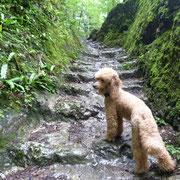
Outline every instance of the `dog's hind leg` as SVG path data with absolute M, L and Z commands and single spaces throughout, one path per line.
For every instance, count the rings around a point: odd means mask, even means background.
M 170 155 L 166 149 L 164 143 L 161 138 L 160 135 L 155 136 L 157 137 L 152 137 L 146 138 L 146 139 L 143 143 L 144 148 L 146 149 L 147 153 L 153 155 L 157 158 L 159 166 L 162 170 L 167 172 L 171 172 L 173 171 L 175 167 L 175 163 L 172 159 Z
M 172 159 L 170 155 L 166 149 L 163 141 L 161 136 L 160 135 L 158 131 L 158 129 L 156 124 L 153 125 L 153 123 L 149 124 L 149 126 L 144 127 L 144 124 L 148 125 L 146 124 L 148 123 L 144 122 L 140 124 L 140 135 L 143 148 L 145 149 L 148 154 L 153 155 L 157 158 L 159 166 L 163 171 L 169 172 L 173 171 L 175 167 L 175 163 Z
M 132 122 L 132 143 L 133 157 L 136 163 L 136 173 L 143 173 L 149 169 L 148 160 L 147 152 L 143 149 L 140 138 L 139 134 L 139 130 L 138 129 L 137 124 L 133 124 Z

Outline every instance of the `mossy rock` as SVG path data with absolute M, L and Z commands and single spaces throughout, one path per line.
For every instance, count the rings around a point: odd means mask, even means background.
M 118 45 L 122 46 L 127 50 L 127 54 L 130 55 L 139 56 L 138 61 L 138 66 L 146 80 L 147 87 L 149 98 L 153 105 L 152 108 L 155 114 L 164 119 L 176 128 L 178 128 L 180 124 L 180 105 L 179 107 L 180 93 L 179 79 L 180 59 L 180 1 L 176 0 L 165 0 L 161 1 L 157 0 L 147 0 L 143 1 L 139 0 L 128 0 L 123 3 L 117 5 L 110 13 L 97 34 L 97 39 L 109 46 L 114 46 Z

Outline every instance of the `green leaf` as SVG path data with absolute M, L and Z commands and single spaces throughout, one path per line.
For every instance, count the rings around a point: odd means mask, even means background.
M 22 92 L 25 92 L 25 90 L 23 86 L 16 83 L 14 84 L 22 90 Z
M 1 19 L 4 20 L 4 15 L 5 14 L 1 13 Z
M 41 68 L 42 68 L 46 67 L 44 63 L 40 60 L 40 62 L 39 63 Z
M 42 84 L 38 85 L 42 87 L 42 88 L 48 90 L 46 91 L 50 91 L 50 89 Z
M 28 84 L 28 77 L 26 76 L 22 76 L 23 80 L 24 80 L 25 84 Z
M 41 81 L 35 81 L 36 84 L 42 84 L 46 85 L 46 83 Z
M 10 24 L 15 22 L 16 21 L 12 19 L 8 19 L 5 24 L 6 26 Z
M 52 65 L 50 69 L 51 73 L 55 67 L 55 65 Z
M 2 24 L 0 24 L 0 32 L 2 32 Z
M 35 76 L 35 73 L 32 73 L 29 79 L 29 83 L 30 85 L 33 81 Z
M 23 77 L 21 76 L 19 77 L 15 77 L 9 80 L 13 81 L 11 82 L 22 81 L 23 79 Z
M 6 79 L 7 76 L 8 64 L 3 64 L 1 67 L 1 77 L 2 79 Z
M 24 54 L 20 53 L 19 52 L 18 57 L 21 57 L 25 59 L 26 58 Z
M 36 50 L 34 49 L 30 49 L 32 50 L 29 50 L 30 55 L 32 53 L 36 53 Z
M 178 156 L 177 154 L 177 159 L 180 160 L 180 153 Z
M 6 83 L 10 86 L 11 90 L 14 89 L 15 85 L 14 84 L 11 80 L 6 80 L 5 83 Z
M 11 52 L 9 55 L 8 60 L 9 61 L 17 54 L 15 52 Z

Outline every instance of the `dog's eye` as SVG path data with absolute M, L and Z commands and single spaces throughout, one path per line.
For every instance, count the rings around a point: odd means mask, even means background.
M 101 82 L 104 82 L 103 78 L 102 80 L 101 78 Z

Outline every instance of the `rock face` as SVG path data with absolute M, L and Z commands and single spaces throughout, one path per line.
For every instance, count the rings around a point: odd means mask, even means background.
M 138 4 L 138 0 L 129 0 L 122 3 L 118 4 L 108 15 L 100 30 L 101 31 L 96 31 L 92 32 L 90 38 L 94 39 L 92 40 L 97 40 L 103 41 L 106 36 L 108 33 L 114 31 L 112 32 L 117 33 L 117 35 L 124 32 L 125 31 L 127 31 L 129 27 L 132 23 L 135 17 L 136 11 L 137 13 Z M 97 35 L 92 35 L 95 34 Z M 113 37 L 116 38 L 118 37 Z
M 104 41 L 108 34 L 113 33 L 117 35 L 116 37 L 110 36 L 108 40 L 115 39 L 118 41 L 119 35 L 125 32 L 130 34 L 129 30 L 134 29 L 130 26 L 137 26 L 134 24 L 139 24 L 139 30 L 133 33 L 140 37 L 136 37 L 139 42 L 138 43 L 142 43 L 145 45 L 152 43 L 156 38 L 168 30 L 172 29 L 173 23 L 175 16 L 179 11 L 180 6 L 180 2 L 177 0 L 165 0 L 161 2 L 157 0 L 153 1 L 147 1 L 142 2 L 139 0 L 128 0 L 123 3 L 118 4 L 115 8 L 111 10 L 102 26 L 100 30 L 92 31 L 92 32 L 89 38 L 95 40 Z M 137 23 L 139 16 L 143 15 L 147 17 L 142 17 Z M 126 43 L 126 40 L 120 42 Z M 121 45 L 123 44 L 118 44 Z
M 128 54 L 139 56 L 138 65 L 141 69 L 146 80 L 146 83 L 149 89 L 149 100 L 152 102 L 154 111 L 159 116 L 178 129 L 180 124 L 180 110 L 179 101 L 180 97 L 179 88 L 179 75 L 178 75 L 180 67 L 180 45 L 180 0 L 175 0 L 127 0 L 123 3 L 119 3 L 114 9 L 112 9 L 99 31 L 92 32 L 91 36 L 93 40 L 101 41 L 108 46 L 112 47 L 117 46 L 123 47 L 127 50 Z
M 147 100 L 142 89 L 142 82 L 136 69 L 136 65 L 135 60 L 131 60 L 125 56 L 123 49 L 105 48 L 99 44 L 90 41 L 86 41 L 87 50 L 79 60 L 69 67 L 70 71 L 64 72 L 63 76 L 64 80 L 63 84 L 59 86 L 59 94 L 50 94 L 46 92 L 36 95 L 39 102 L 39 108 L 42 112 L 41 120 L 39 126 L 17 141 L 10 144 L 7 151 L 8 158 L 12 160 L 14 165 L 9 169 L 0 173 L 0 177 L 7 180 L 11 179 L 15 180 L 24 179 L 41 179 L 86 180 L 90 179 L 95 180 L 103 180 L 114 179 L 118 180 L 135 179 L 146 179 L 156 177 L 156 179 L 167 178 L 177 178 L 179 177 L 171 174 L 162 174 L 158 167 L 154 167 L 154 159 L 150 158 L 151 169 L 141 177 L 134 174 L 135 164 L 132 158 L 131 143 L 131 126 L 129 122 L 125 120 L 125 127 L 122 137 L 111 143 L 105 142 L 106 128 L 106 123 L 104 109 L 104 97 L 98 95 L 92 86 L 94 73 L 103 67 L 111 67 L 117 70 L 123 81 L 123 88 L 143 99 Z

